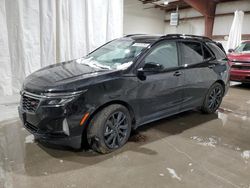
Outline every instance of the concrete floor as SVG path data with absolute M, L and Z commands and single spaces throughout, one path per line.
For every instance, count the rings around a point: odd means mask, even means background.
M 13 101 L 2 99 L 0 107 L 1 114 L 0 121 L 0 188 L 19 187 L 17 188 L 42 187 L 137 187 L 147 187 L 151 188 L 164 187 L 212 187 L 210 188 L 219 187 L 239 187 L 250 188 L 250 86 L 237 85 L 231 87 L 221 106 L 217 114 L 209 115 L 200 114 L 199 112 L 188 112 L 147 125 L 139 129 L 138 133 L 132 136 L 130 140 L 123 148 L 116 152 L 106 155 L 100 155 L 90 151 L 77 152 L 47 148 L 34 141 L 32 136 L 23 128 L 18 118 L 16 110 L 17 104 Z

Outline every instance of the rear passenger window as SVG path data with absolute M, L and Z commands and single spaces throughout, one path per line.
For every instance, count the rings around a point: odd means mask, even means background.
M 209 48 L 211 49 L 214 54 L 217 60 L 218 59 L 222 59 L 226 58 L 226 54 L 214 43 L 206 43 Z
M 211 58 L 212 56 L 208 49 L 204 46 L 203 45 L 204 59 L 205 60 L 207 60 Z
M 201 63 L 203 61 L 203 57 L 202 48 L 201 44 L 196 42 L 181 42 L 181 50 L 183 62 L 185 64 L 192 64 Z

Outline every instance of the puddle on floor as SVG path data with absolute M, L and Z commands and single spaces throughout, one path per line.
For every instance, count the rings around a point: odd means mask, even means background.
M 147 141 L 147 136 L 143 134 L 138 131 L 133 131 L 131 134 L 130 138 L 129 139 L 130 142 L 142 143 Z

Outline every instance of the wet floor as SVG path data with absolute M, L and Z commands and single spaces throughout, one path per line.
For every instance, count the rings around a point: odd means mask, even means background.
M 231 87 L 221 106 L 220 110 L 215 114 L 209 115 L 205 115 L 195 111 L 188 112 L 141 127 L 138 131 L 134 133 L 129 142 L 120 150 L 107 155 L 100 155 L 91 151 L 86 151 L 78 152 L 48 148 L 34 141 L 33 137 L 23 128 L 17 116 L 16 107 L 16 102 L 0 103 L 0 188 L 5 187 L 23 188 L 44 187 L 127 187 L 155 187 L 212 187 L 235 187 L 250 188 L 250 86 L 236 85 Z

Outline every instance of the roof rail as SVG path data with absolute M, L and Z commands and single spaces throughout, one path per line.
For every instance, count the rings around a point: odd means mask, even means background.
M 193 35 L 185 34 L 168 34 L 161 37 L 164 38 L 188 38 L 186 37 L 190 38 L 194 38 L 199 39 L 212 41 L 213 40 L 208 37 L 202 36 Z
M 144 34 L 127 34 L 129 35 L 124 35 L 124 37 L 128 37 L 140 35 L 146 35 Z

